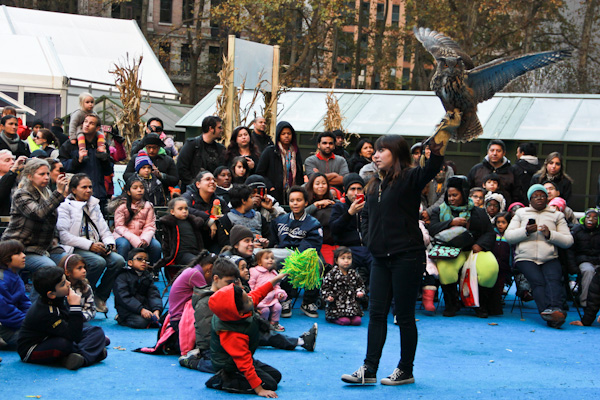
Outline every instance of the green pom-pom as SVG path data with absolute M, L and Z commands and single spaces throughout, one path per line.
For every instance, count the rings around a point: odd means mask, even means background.
M 287 257 L 283 263 L 284 266 L 280 272 L 289 274 L 288 280 L 294 288 L 311 289 L 319 288 L 322 285 L 323 273 L 322 263 L 316 250 L 311 248 L 301 252 L 294 250 L 291 255 Z

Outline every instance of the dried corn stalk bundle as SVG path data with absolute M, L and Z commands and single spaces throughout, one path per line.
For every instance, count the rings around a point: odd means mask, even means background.
M 139 69 L 143 59 L 142 55 L 137 59 L 129 60 L 129 54 L 127 53 L 125 60 L 118 64 L 114 64 L 114 70 L 110 71 L 115 77 L 115 84 L 120 93 L 120 97 L 123 107 L 117 114 L 116 123 L 117 127 L 125 139 L 125 148 L 128 160 L 133 141 L 141 138 L 144 128 L 144 124 L 141 117 L 147 113 L 147 109 L 142 113 L 140 113 L 141 96 L 141 79 L 139 79 Z
M 326 100 L 327 111 L 323 122 L 324 126 L 324 130 L 332 132 L 336 130 L 342 130 L 346 135 L 343 146 L 346 147 L 350 144 L 349 138 L 353 136 L 360 138 L 360 135 L 353 133 L 348 133 L 343 127 L 343 121 L 345 118 L 342 114 L 337 98 L 332 89 L 332 91 L 327 94 Z
M 270 130 L 271 124 L 272 115 L 272 111 L 274 107 L 277 103 L 281 95 L 290 89 L 281 85 L 274 97 L 272 92 L 268 92 L 265 90 L 260 90 L 263 95 L 264 102 L 265 106 L 260 108 L 262 109 L 262 114 L 266 121 L 266 128 L 267 132 L 271 137 L 274 142 L 275 140 L 275 132 Z M 282 109 L 278 109 L 277 116 L 284 110 Z

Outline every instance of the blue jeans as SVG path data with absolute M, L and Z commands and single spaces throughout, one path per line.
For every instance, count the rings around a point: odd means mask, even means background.
M 150 262 L 152 266 L 160 260 L 161 256 L 161 246 L 159 242 L 154 238 L 152 240 L 146 248 L 149 258 Z M 122 256 L 125 261 L 127 261 L 129 251 L 134 248 L 127 239 L 123 237 L 116 238 L 116 243 L 117 253 Z
M 124 259 L 114 251 L 108 255 L 104 256 L 85 250 L 75 249 L 75 253 L 82 256 L 86 265 L 87 274 L 87 278 L 94 291 L 95 297 L 102 301 L 106 301 L 110 295 L 117 275 L 124 267 L 126 263 Z M 102 276 L 101 282 L 98 286 L 96 284 Z
M 534 299 L 540 313 L 546 309 L 551 308 L 557 308 L 562 309 L 563 305 L 563 299 L 564 289 L 562 283 L 562 268 L 558 259 L 553 259 L 543 264 L 539 265 L 531 261 L 519 261 L 515 263 L 516 268 L 523 274 L 531 286 Z
M 412 252 L 402 253 L 388 257 L 380 258 L 375 257 L 371 268 L 369 309 L 370 317 L 368 329 L 368 340 L 366 357 L 364 361 L 365 365 L 374 371 L 377 371 L 387 334 L 387 318 L 393 298 L 396 316 L 400 332 L 401 357 L 397 367 L 407 373 L 412 373 L 418 338 L 418 334 L 415 319 L 415 305 L 426 263 L 424 251 L 420 250 Z
M 34 272 L 38 269 L 44 267 L 55 267 L 59 264 L 61 259 L 68 254 L 64 253 L 50 254 L 50 257 L 44 256 L 34 253 L 26 253 L 26 260 L 24 269 L 30 273 L 32 278 Z M 30 299 L 33 304 L 36 301 L 39 295 L 33 287 L 30 293 Z

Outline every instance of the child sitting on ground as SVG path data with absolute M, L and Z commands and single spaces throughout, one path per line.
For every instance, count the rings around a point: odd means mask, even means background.
M 256 306 L 257 310 L 265 320 L 270 321 L 273 330 L 280 332 L 286 331 L 284 327 L 280 325 L 279 320 L 281 313 L 281 301 L 287 300 L 287 293 L 277 284 L 272 292 L 268 294 L 263 301 Z M 255 267 L 250 270 L 249 286 L 253 291 L 268 281 L 278 275 L 275 269 L 275 259 L 272 251 L 268 250 L 262 250 L 255 255 L 257 263 Z
M 81 302 L 82 312 L 85 322 L 88 322 L 94 318 L 96 314 L 96 310 L 93 291 L 86 277 L 87 272 L 85 262 L 82 256 L 77 254 L 72 254 L 62 258 L 58 266 L 62 270 L 64 270 L 65 275 L 75 293 L 81 297 Z
M 31 303 L 25 292 L 25 287 L 23 281 L 19 276 L 19 272 L 25 267 L 25 258 L 24 247 L 22 243 L 16 240 L 8 240 L 0 242 L 0 350 L 7 346 L 12 347 L 16 346 L 20 329 L 26 314 L 31 306 Z
M 484 200 L 486 191 L 481 187 L 474 187 L 470 189 L 469 197 L 473 200 L 473 202 L 475 207 L 482 208 L 484 204 Z
M 127 266 L 121 270 L 120 274 L 116 278 L 114 287 L 115 307 L 118 313 L 116 318 L 119 325 L 127 326 L 136 329 L 159 328 L 158 321 L 163 308 L 160 293 L 153 280 L 153 274 L 148 270 L 149 264 L 149 256 L 145 249 L 139 248 L 134 248 L 129 253 L 127 259 Z
M 58 362 L 67 369 L 75 370 L 85 366 L 89 366 L 106 358 L 107 354 L 106 348 L 107 340 L 102 329 L 97 326 L 84 326 L 84 319 L 81 310 L 81 298 L 72 289 L 62 269 L 55 267 L 42 267 L 36 270 L 33 275 L 33 285 L 39 296 L 37 300 L 28 311 L 20 331 L 17 350 L 23 362 L 39 364 L 52 364 Z
M 218 256 L 203 249 L 196 259 L 185 268 L 181 270 L 175 278 L 173 283 L 169 292 L 169 313 L 171 326 L 177 331 L 184 309 L 185 304 L 192 298 L 195 287 L 202 287 L 206 286 L 213 274 L 213 264 Z
M 352 253 L 350 249 L 342 246 L 335 250 L 334 255 L 334 266 L 327 274 L 324 279 L 322 289 L 322 296 L 327 301 L 326 316 L 327 321 L 340 325 L 352 325 L 357 326 L 361 324 L 361 319 L 363 312 L 357 300 L 361 298 L 365 295 L 365 288 L 362 279 L 352 267 Z
M 255 393 L 263 397 L 277 397 L 275 391 L 281 379 L 281 373 L 276 369 L 253 358 L 253 355 L 259 344 L 260 335 L 258 322 L 254 317 L 254 304 L 259 304 L 274 287 L 279 282 L 287 275 L 279 274 L 270 281 L 248 294 L 239 286 L 235 284 L 231 284 L 215 292 L 209 299 L 209 308 L 215 314 L 212 319 L 211 357 L 214 370 L 219 371 L 205 383 L 207 387 L 236 393 Z
M 496 282 L 491 292 L 491 297 L 488 306 L 488 315 L 495 316 L 503 314 L 502 302 L 502 298 L 504 287 L 510 276 L 512 270 L 513 258 L 511 246 L 505 239 L 504 234 L 510 222 L 510 215 L 506 212 L 501 212 L 496 215 L 494 224 L 495 226 L 496 240 L 492 251 L 499 265 L 499 270 Z
M 160 218 L 163 229 L 162 251 L 163 257 L 154 267 L 155 272 L 159 271 L 162 266 L 168 268 L 165 272 L 169 281 L 173 280 L 174 274 L 171 274 L 168 267 L 172 265 L 186 265 L 194 261 L 204 246 L 201 229 L 204 225 L 204 220 L 200 217 L 189 214 L 188 204 L 184 197 L 178 197 L 169 201 L 168 206 L 169 214 Z

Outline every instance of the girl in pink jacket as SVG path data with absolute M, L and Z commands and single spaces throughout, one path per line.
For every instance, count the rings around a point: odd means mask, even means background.
M 279 324 L 282 306 L 280 302 L 286 300 L 287 296 L 286 292 L 277 284 L 274 288 L 257 306 L 257 311 L 261 314 L 264 319 L 269 320 L 274 330 L 281 333 L 285 328 Z M 273 252 L 269 250 L 261 250 L 256 255 L 257 266 L 250 269 L 250 275 L 249 284 L 252 291 L 270 281 L 279 274 L 274 270 L 276 265 Z
M 133 248 L 143 248 L 147 250 L 149 256 L 149 260 L 152 266 L 161 258 L 161 246 L 154 236 L 156 231 L 156 225 L 154 209 L 151 203 L 143 200 L 144 194 L 144 185 L 140 178 L 134 175 L 128 181 L 123 190 L 124 195 L 121 203 L 116 209 L 114 215 L 114 221 L 115 225 L 114 236 L 116 240 L 117 252 L 126 259 L 129 251 Z

